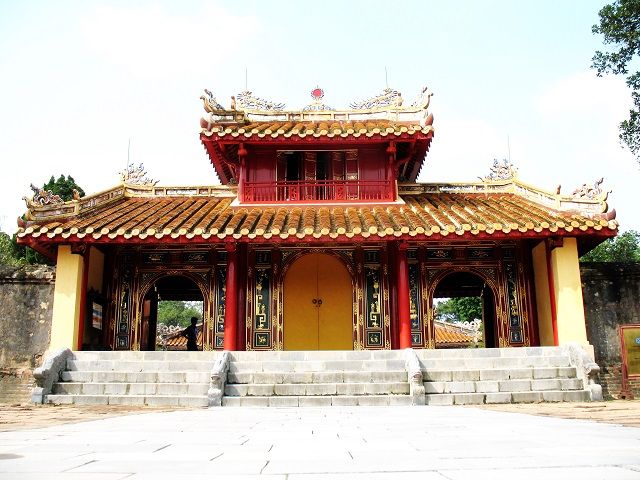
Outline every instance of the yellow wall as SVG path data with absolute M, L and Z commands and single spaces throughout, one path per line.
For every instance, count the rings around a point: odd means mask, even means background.
M 546 249 L 545 242 L 543 241 L 533 248 L 532 252 L 534 276 L 537 317 L 539 332 L 540 345 L 545 346 L 550 346 L 554 345 L 554 341 L 552 321 L 551 307 L 546 259 Z
M 575 238 L 564 238 L 563 246 L 553 249 L 551 253 L 551 260 L 554 277 L 557 311 L 558 337 L 560 345 L 569 342 L 577 342 L 583 344 L 588 344 L 586 329 L 579 265 L 577 242 Z
M 89 268 L 87 286 L 87 290 L 92 289 L 102 293 L 104 262 L 104 254 L 94 247 L 90 247 L 89 262 Z
M 81 255 L 72 254 L 70 246 L 59 246 L 57 260 L 51 333 L 50 349 L 65 348 L 78 349 L 78 342 L 79 313 L 81 297 L 84 260 Z

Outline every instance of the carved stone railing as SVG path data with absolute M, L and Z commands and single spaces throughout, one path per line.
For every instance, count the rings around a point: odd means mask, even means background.
M 562 346 L 561 350 L 569 356 L 571 365 L 576 367 L 577 377 L 584 381 L 584 388 L 590 391 L 591 401 L 603 401 L 602 387 L 597 382 L 600 368 L 595 362 L 593 358 L 593 352 L 589 353 L 584 347 L 577 343 L 569 343 Z
M 71 357 L 72 353 L 70 349 L 66 348 L 52 351 L 47 354 L 41 367 L 34 369 L 33 374 L 36 384 L 32 391 L 31 399 L 33 403 L 40 404 L 44 403 L 46 396 L 52 392 L 53 384 L 61 378 L 61 374 L 66 368 L 67 359 Z
M 405 351 L 405 367 L 408 375 L 408 379 L 410 387 L 410 394 L 412 398 L 412 405 L 425 405 L 425 390 L 423 382 L 422 368 L 418 357 L 415 351 L 411 348 L 407 348 Z
M 227 379 L 227 374 L 229 366 L 229 351 L 223 351 L 216 361 L 211 371 L 210 384 L 207 394 L 208 398 L 208 407 L 221 406 L 224 393 L 225 386 Z

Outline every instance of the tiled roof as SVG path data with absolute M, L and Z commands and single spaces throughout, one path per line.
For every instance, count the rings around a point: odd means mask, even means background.
M 436 345 L 459 345 L 464 344 L 466 345 L 475 343 L 475 339 L 472 331 L 463 327 L 436 320 L 434 323 L 435 339 Z
M 186 350 L 187 338 L 181 335 L 178 335 L 171 338 L 168 338 L 163 346 L 168 350 Z M 197 345 L 202 349 L 203 341 L 202 324 L 198 324 L 199 329 L 197 337 Z
M 370 120 L 338 121 L 268 121 L 244 123 L 213 123 L 201 122 L 202 133 L 207 136 L 238 138 L 256 138 L 297 137 L 301 138 L 326 137 L 330 138 L 337 137 L 371 137 L 376 136 L 387 137 L 411 136 L 418 133 L 427 134 L 434 131 L 429 122 L 423 125 L 418 122 L 404 122 L 381 119 Z M 432 121 L 432 117 L 428 120 Z
M 129 196 L 123 188 L 119 197 L 107 192 L 100 195 L 109 199 L 101 203 L 90 198 L 53 207 L 33 208 L 27 214 L 28 221 L 18 231 L 20 239 L 59 243 L 78 241 L 107 243 L 116 239 L 152 243 L 158 241 L 208 241 L 219 239 L 316 239 L 328 241 L 338 238 L 352 239 L 389 237 L 420 238 L 431 237 L 435 239 L 449 235 L 464 237 L 483 236 L 502 237 L 513 234 L 545 235 L 601 231 L 606 236 L 613 235 L 618 225 L 612 216 L 593 210 L 601 204 L 592 202 L 585 205 L 594 211 L 590 213 L 556 209 L 516 193 L 480 191 L 443 191 L 432 186 L 416 184 L 408 187 L 408 192 L 401 195 L 403 202 L 380 204 L 323 205 L 295 204 L 234 206 L 233 188 L 217 187 L 217 193 L 202 194 L 201 186 L 195 188 L 196 195 L 176 194 L 161 196 L 155 191 L 144 196 Z

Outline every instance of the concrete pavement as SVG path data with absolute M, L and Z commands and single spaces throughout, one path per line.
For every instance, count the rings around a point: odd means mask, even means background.
M 333 407 L 329 408 L 219 408 L 138 414 L 37 429 L 0 432 L 0 479 L 139 479 L 251 478 L 301 480 L 324 478 L 366 479 L 419 478 L 423 480 L 500 479 L 604 479 L 611 480 L 640 479 L 640 429 L 599 423 L 457 407 Z

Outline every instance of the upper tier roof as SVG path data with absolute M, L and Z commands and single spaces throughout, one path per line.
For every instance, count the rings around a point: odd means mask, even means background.
M 227 109 L 218 103 L 209 90 L 202 97 L 206 114 L 200 119 L 201 139 L 222 182 L 226 184 L 235 179 L 235 170 L 238 163 L 238 144 L 258 144 L 275 143 L 281 145 L 295 143 L 299 147 L 329 143 L 343 149 L 343 143 L 367 143 L 390 140 L 412 142 L 408 157 L 402 160 L 408 166 L 403 170 L 408 181 L 414 181 L 419 172 L 433 135 L 433 115 L 428 112 L 431 95 L 425 87 L 413 104 L 404 105 L 400 92 L 387 88 L 382 94 L 364 101 L 352 103 L 350 109 L 333 109 L 322 103 L 323 91 L 314 88 L 314 102 L 300 110 L 285 110 L 283 105 L 257 98 L 249 92 L 243 92 L 236 97 L 232 97 L 231 107 Z

